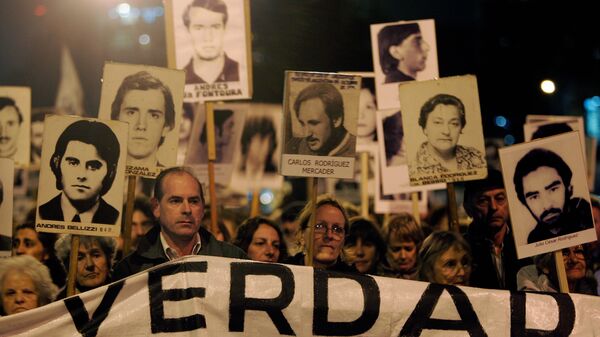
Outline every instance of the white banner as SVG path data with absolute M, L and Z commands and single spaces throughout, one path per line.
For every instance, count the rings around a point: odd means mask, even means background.
M 193 256 L 159 266 L 122 281 L 29 311 L 0 319 L 0 336 L 104 336 L 127 337 L 159 335 L 164 336 L 314 336 L 600 336 L 600 298 L 584 295 L 524 293 L 439 285 L 398 279 L 315 271 L 310 268 L 203 256 Z

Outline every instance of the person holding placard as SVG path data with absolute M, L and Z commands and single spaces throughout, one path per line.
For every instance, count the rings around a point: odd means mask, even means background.
M 13 158 L 18 149 L 19 132 L 23 121 L 23 115 L 13 99 L 8 97 L 0 97 L 0 158 Z
M 447 94 L 437 94 L 426 101 L 421 108 L 418 122 L 427 138 L 426 142 L 422 143 L 416 154 L 415 167 L 419 173 L 433 174 L 474 169 L 485 168 L 486 164 L 482 153 L 473 147 L 458 145 L 459 138 L 466 124 L 465 107 L 463 103 L 458 97 Z
M 344 272 L 357 272 L 356 267 L 347 265 L 342 259 L 342 250 L 349 227 L 348 216 L 346 210 L 337 200 L 330 196 L 326 195 L 319 197 L 316 203 L 315 208 L 313 251 L 313 267 L 316 269 L 323 269 Z M 284 263 L 295 265 L 307 265 L 307 243 L 309 239 L 309 232 L 308 228 L 312 212 L 312 206 L 308 202 L 298 217 L 300 223 L 299 238 L 300 244 L 304 249 L 300 252 L 284 261 Z
M 571 183 L 572 171 L 568 165 L 559 155 L 552 151 L 540 148 L 534 148 L 519 160 L 516 166 L 513 181 L 518 199 L 529 211 L 531 215 L 536 221 L 536 227 L 529 233 L 527 242 L 532 243 L 564 235 L 573 233 L 593 227 L 590 204 L 582 198 L 572 198 L 573 187 Z
M 518 260 L 514 241 L 511 233 L 510 218 L 508 206 L 508 200 L 501 172 L 489 166 L 487 179 L 469 181 L 465 183 L 464 188 L 463 206 L 466 212 L 473 220 L 469 225 L 465 238 L 470 245 L 473 252 L 473 268 L 471 278 L 471 285 L 476 287 L 492 289 L 503 289 L 516 291 L 516 273 L 522 267 L 530 263 L 530 259 Z
M 427 57 L 430 47 L 428 43 L 422 37 L 420 28 L 418 23 L 403 24 L 386 26 L 378 33 L 379 49 L 379 57 L 382 70 L 385 75 L 385 83 L 391 83 L 415 80 L 418 72 L 423 71 L 426 65 Z
M 191 59 L 184 69 L 186 73 L 185 84 L 228 82 L 235 81 L 239 81 L 239 63 L 229 57 L 224 51 L 224 39 L 227 27 L 228 13 L 226 4 L 221 0 L 193 0 L 186 8 L 183 14 L 183 22 L 189 33 L 193 44 L 194 53 Z
M 154 189 L 154 196 L 151 201 L 154 216 L 157 220 L 160 226 L 156 226 L 140 239 L 137 249 L 118 263 L 114 268 L 113 280 L 119 280 L 152 267 L 186 255 L 205 255 L 247 259 L 247 255 L 239 248 L 227 243 L 219 241 L 209 232 L 200 226 L 204 214 L 205 204 L 201 183 L 186 167 L 172 167 L 162 171 L 157 177 Z
M 164 141 L 166 136 L 175 126 L 175 110 L 173 96 L 170 89 L 163 82 L 146 71 L 140 71 L 124 78 L 111 105 L 111 119 L 129 123 L 129 132 L 127 164 L 132 166 L 145 167 L 164 167 L 157 159 L 157 151 Z
M 111 189 L 116 173 L 120 151 L 120 145 L 116 136 L 109 126 L 101 122 L 85 120 L 78 120 L 67 127 L 59 137 L 56 143 L 55 150 L 50 160 L 50 166 L 55 178 L 56 189 L 63 191 L 39 207 L 39 214 L 42 219 L 47 220 L 105 224 L 115 224 L 120 214 L 116 208 L 108 204 L 102 197 Z
M 288 141 L 286 153 L 290 153 L 304 155 L 327 156 L 353 157 L 356 145 L 356 136 L 349 133 L 344 126 L 344 105 L 342 95 L 333 84 L 320 82 L 312 84 L 304 88 L 297 96 L 293 106 L 295 112 L 303 131 L 304 137 L 300 138 L 293 137 Z

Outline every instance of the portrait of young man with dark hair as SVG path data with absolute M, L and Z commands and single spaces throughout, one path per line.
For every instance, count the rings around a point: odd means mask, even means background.
M 534 148 L 522 157 L 516 165 L 513 181 L 518 199 L 527 209 L 536 222 L 536 226 L 528 235 L 527 243 L 532 243 L 588 229 L 594 227 L 589 202 L 579 197 L 573 197 L 572 170 L 566 162 L 555 152 L 542 148 Z
M 46 220 L 104 224 L 115 224 L 120 214 L 118 210 L 109 204 L 102 198 L 112 187 L 117 171 L 118 162 L 120 154 L 120 144 L 117 137 L 110 127 L 99 121 L 79 120 L 68 125 L 58 138 L 49 165 L 54 176 L 56 189 L 62 192 L 38 207 L 40 219 Z
M 23 123 L 23 116 L 18 106 L 16 105 L 15 100 L 9 97 L 0 97 L 0 158 L 13 158 L 17 152 L 18 148 L 19 135 L 22 123 Z

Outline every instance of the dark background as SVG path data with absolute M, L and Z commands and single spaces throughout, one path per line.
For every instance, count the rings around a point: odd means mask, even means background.
M 600 94 L 600 42 L 597 11 L 592 1 L 573 1 L 557 3 L 548 1 L 516 0 L 497 1 L 485 0 L 388 1 L 376 0 L 251 0 L 251 17 L 254 76 L 254 101 L 281 103 L 283 90 L 283 71 L 288 70 L 327 71 L 372 71 L 372 63 L 369 24 L 400 20 L 435 19 L 440 76 L 476 74 L 478 81 L 485 136 L 503 138 L 510 134 L 518 143 L 523 140 L 522 125 L 527 114 L 584 115 L 584 99 Z M 100 95 L 102 67 L 105 60 L 166 66 L 164 22 L 161 2 L 156 0 L 128 1 L 133 11 L 139 13 L 122 19 L 114 10 L 120 2 L 111 0 L 5 0 L 0 3 L 0 43 L 2 47 L 0 67 L 0 85 L 22 85 L 32 87 L 33 107 L 53 106 L 59 78 L 61 44 L 65 43 L 71 50 L 85 93 L 85 107 L 87 115 L 96 116 Z M 555 81 L 558 90 L 552 95 L 542 94 L 539 83 L 547 77 Z M 151 42 L 145 46 L 137 42 L 140 34 L 148 34 Z M 508 122 L 504 127 L 496 126 L 496 116 L 505 116 Z

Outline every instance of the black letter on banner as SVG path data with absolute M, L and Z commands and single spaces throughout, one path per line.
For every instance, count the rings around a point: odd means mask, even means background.
M 314 299 L 313 322 L 313 334 L 327 336 L 349 336 L 358 335 L 367 331 L 373 326 L 377 319 L 379 314 L 380 300 L 380 294 L 378 286 L 374 279 L 370 276 L 362 275 L 347 274 L 327 271 L 314 270 Z M 328 319 L 328 280 L 335 278 L 342 278 L 354 280 L 361 286 L 363 294 L 364 303 L 364 307 L 360 317 L 354 321 L 350 322 L 329 322 Z
M 296 335 L 281 311 L 291 303 L 295 290 L 294 276 L 290 269 L 286 266 L 275 264 L 253 263 L 231 263 L 231 278 L 229 320 L 229 331 L 236 332 L 242 332 L 244 328 L 246 310 L 252 310 L 265 311 L 268 315 L 278 330 L 279 334 L 286 335 Z M 277 277 L 281 280 L 282 289 L 280 294 L 276 297 L 271 299 L 251 298 L 245 298 L 246 278 L 249 275 L 269 275 Z
M 526 292 L 511 292 L 511 336 L 516 337 L 555 336 L 559 337 L 564 336 L 569 336 L 573 330 L 576 316 L 574 305 L 571 298 L 568 294 L 554 293 L 541 293 L 544 295 L 551 296 L 557 302 L 559 313 L 558 322 L 556 328 L 552 331 L 533 329 L 526 329 Z
M 77 296 L 71 297 L 64 300 L 64 303 L 72 318 L 74 324 L 78 331 L 85 337 L 94 337 L 97 335 L 99 327 L 106 318 L 114 301 L 124 285 L 124 280 L 110 285 L 107 289 L 99 305 L 93 313 L 91 320 L 82 300 Z
M 400 336 L 420 336 L 423 329 L 440 330 L 464 330 L 468 332 L 470 336 L 487 336 L 481 325 L 475 312 L 466 294 L 456 286 L 436 284 L 431 283 L 427 288 L 400 332 Z M 461 320 L 451 320 L 430 318 L 444 290 L 449 293 L 455 305 Z
M 172 275 L 180 273 L 196 272 L 205 273 L 207 269 L 207 262 L 204 261 L 200 262 L 189 262 L 169 264 L 163 266 L 148 273 L 148 282 L 150 306 L 151 324 L 151 329 L 152 333 L 190 331 L 206 327 L 205 317 L 200 314 L 177 318 L 164 318 L 164 301 L 180 301 L 190 299 L 196 297 L 201 298 L 205 297 L 205 288 L 201 287 L 180 289 L 171 289 L 163 290 L 162 285 L 162 277 L 166 275 Z

